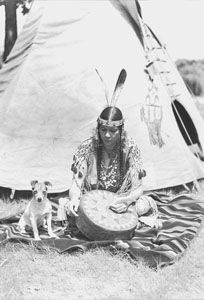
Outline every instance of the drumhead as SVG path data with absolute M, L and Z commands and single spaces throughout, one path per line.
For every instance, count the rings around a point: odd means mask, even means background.
M 113 212 L 110 208 L 118 198 L 117 194 L 108 191 L 98 190 L 94 190 L 85 194 L 84 194 L 80 202 L 78 211 L 79 217 L 76 222 L 78 227 L 88 238 L 95 239 L 93 236 L 93 232 L 97 233 L 97 239 L 101 238 L 100 237 L 100 233 L 103 237 L 105 232 L 107 236 L 110 232 L 112 238 L 130 237 L 136 226 L 137 226 L 138 220 L 137 214 L 135 212 L 134 207 L 129 207 L 126 213 L 119 213 Z

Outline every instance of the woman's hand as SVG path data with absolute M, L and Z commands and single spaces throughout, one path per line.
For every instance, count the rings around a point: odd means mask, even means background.
M 119 197 L 113 204 L 110 208 L 115 212 L 118 213 L 122 213 L 126 211 L 127 211 L 129 204 L 126 198 L 127 197 Z
M 111 209 L 116 212 L 118 213 L 122 213 L 127 211 L 128 207 L 134 202 L 136 201 L 134 200 L 128 196 L 129 197 L 125 196 L 126 197 L 120 196 L 115 202 L 114 204 L 110 206 L 110 210 Z
M 124 202 L 120 203 L 116 203 L 110 206 L 110 209 L 117 213 L 122 213 L 126 211 L 128 207 L 126 203 Z
M 69 216 L 71 212 L 71 216 L 73 214 L 74 216 L 78 216 L 77 212 L 80 201 L 78 198 L 72 198 L 69 202 Z

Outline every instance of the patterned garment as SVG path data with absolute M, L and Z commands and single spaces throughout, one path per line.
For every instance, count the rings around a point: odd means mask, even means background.
M 116 147 L 112 152 L 112 156 L 110 160 L 109 166 L 105 166 L 103 160 L 98 157 L 104 153 L 102 147 L 99 148 L 98 141 L 93 137 L 86 140 L 79 146 L 74 157 L 72 166 L 73 176 L 73 182 L 69 192 L 77 196 L 78 198 L 87 192 L 94 190 L 105 190 L 116 194 L 120 196 L 127 196 L 142 187 L 142 179 L 144 170 L 142 168 L 142 161 L 140 151 L 135 141 L 126 135 L 122 140 L 121 145 L 122 150 Z M 143 217 L 142 222 L 152 227 L 159 226 L 159 222 L 157 221 L 158 211 L 153 199 L 147 200 L 151 197 L 146 198 L 144 195 L 138 199 L 131 198 L 137 201 L 135 208 L 139 218 L 142 214 L 142 210 L 146 214 L 150 212 L 147 217 Z
M 204 203 L 195 195 L 188 193 L 181 193 L 173 196 L 169 196 L 163 193 L 153 192 L 151 196 L 155 201 L 159 210 L 159 218 L 163 225 L 160 229 L 151 228 L 145 225 L 141 228 L 135 230 L 135 235 L 131 240 L 115 241 L 90 241 L 80 233 L 75 224 L 74 218 L 69 220 L 69 226 L 63 226 L 57 222 L 53 221 L 54 232 L 58 235 L 59 239 L 50 238 L 44 229 L 40 231 L 42 241 L 34 241 L 32 231 L 22 235 L 17 229 L 17 222 L 21 216 L 12 216 L 4 218 L 0 216 L 0 245 L 2 246 L 9 241 L 19 241 L 31 243 L 41 250 L 46 250 L 50 247 L 60 253 L 70 253 L 74 251 L 85 251 L 97 247 L 104 247 L 114 252 L 116 250 L 124 251 L 131 256 L 131 258 L 137 260 L 141 259 L 149 266 L 153 268 L 162 267 L 175 263 L 178 259 L 182 257 L 188 248 L 192 240 L 197 236 L 203 220 L 204 214 Z M 57 214 L 57 210 L 59 199 L 51 199 L 53 206 L 53 220 L 56 220 Z
M 103 189 L 120 194 L 129 192 L 134 189 L 141 185 L 142 163 L 140 151 L 133 139 L 129 138 L 125 138 L 122 144 L 124 178 L 121 184 L 119 180 L 120 175 L 119 162 L 119 151 L 115 151 L 112 158 L 111 162 L 111 166 L 110 170 L 106 171 L 103 162 L 101 162 L 101 165 L 99 177 L 100 179 L 98 181 L 97 166 L 97 145 L 98 141 L 93 137 L 91 137 L 83 142 L 78 148 L 74 156 L 73 161 L 72 167 L 73 175 L 73 179 L 79 187 L 83 192 L 89 191 L 95 189 Z

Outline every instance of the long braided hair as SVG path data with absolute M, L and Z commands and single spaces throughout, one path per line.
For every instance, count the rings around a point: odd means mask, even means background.
M 98 137 L 97 150 L 96 148 L 97 156 L 97 174 L 98 182 L 100 182 L 101 163 L 102 161 L 102 140 L 100 136 L 99 130 L 101 125 L 105 122 L 107 121 L 109 125 L 107 126 L 113 126 L 118 123 L 122 125 L 117 126 L 120 132 L 119 147 L 119 170 L 120 174 L 118 188 L 120 187 L 123 181 L 124 175 L 124 169 L 123 164 L 124 166 L 123 157 L 123 146 L 122 133 L 124 129 L 123 118 L 123 117 L 122 113 L 120 109 L 114 106 L 107 106 L 101 113 L 98 119 L 97 129 Z

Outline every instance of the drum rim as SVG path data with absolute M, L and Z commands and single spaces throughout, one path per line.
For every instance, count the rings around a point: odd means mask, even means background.
M 134 217 L 135 219 L 135 224 L 133 224 L 130 226 L 126 228 L 119 229 L 118 227 L 117 229 L 111 228 L 111 229 L 107 226 L 103 226 L 99 224 L 94 220 L 89 217 L 91 216 L 87 216 L 83 208 L 83 199 L 86 199 L 87 195 L 91 193 L 92 194 L 96 193 L 97 192 L 101 192 L 107 194 L 115 195 L 114 197 L 117 197 L 116 194 L 112 192 L 104 190 L 93 190 L 89 192 L 88 192 L 83 195 L 81 200 L 80 203 L 82 205 L 79 205 L 78 212 L 79 217 L 85 217 L 89 223 L 92 223 L 92 226 L 95 226 L 103 230 L 105 230 L 109 232 L 116 233 L 116 234 L 120 232 L 120 233 L 125 232 L 131 231 L 135 229 L 138 223 L 138 216 L 132 212 L 128 211 L 125 213 L 129 213 L 131 217 Z M 77 218 L 78 220 L 78 217 Z

